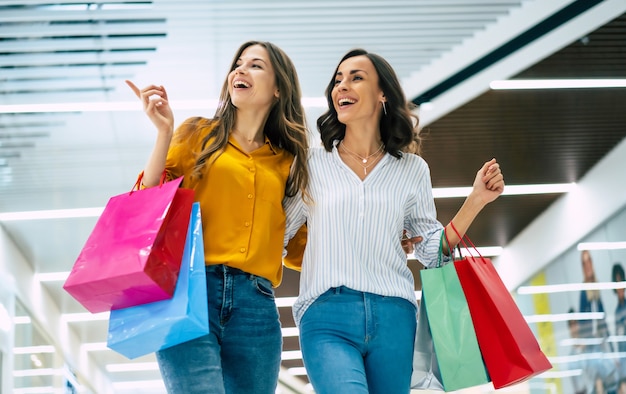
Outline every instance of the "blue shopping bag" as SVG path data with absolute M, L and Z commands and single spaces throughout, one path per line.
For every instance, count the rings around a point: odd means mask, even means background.
M 109 321 L 107 344 L 109 348 L 131 359 L 164 349 L 209 334 L 207 295 L 203 241 L 199 203 L 195 202 L 193 206 L 179 275 L 173 297 L 169 299 L 111 311 Z

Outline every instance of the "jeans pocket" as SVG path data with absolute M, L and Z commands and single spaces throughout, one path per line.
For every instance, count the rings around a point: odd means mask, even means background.
M 315 305 L 319 305 L 324 303 L 332 299 L 336 294 L 335 290 L 334 288 L 328 290 L 320 295 L 316 298 L 311 306 Z
M 271 285 L 271 282 L 265 278 L 255 277 L 253 282 L 258 292 L 272 299 L 274 299 L 274 290 Z

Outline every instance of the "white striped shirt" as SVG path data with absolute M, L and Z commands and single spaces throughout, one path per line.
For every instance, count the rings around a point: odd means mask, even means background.
M 402 297 L 416 305 L 414 277 L 407 265 L 407 257 L 401 246 L 401 240 L 404 228 L 413 236 L 419 235 L 425 239 L 415 246 L 415 255 L 420 262 L 429 267 L 436 266 L 439 258 L 440 237 L 443 226 L 437 220 L 428 165 L 420 156 L 405 153 L 400 160 L 387 153 L 363 181 L 340 159 L 336 146 L 329 153 L 322 147 L 310 148 L 308 162 L 310 177 L 309 190 L 313 203 L 304 203 L 300 195 L 285 200 L 287 223 L 285 241 L 291 239 L 303 223 L 307 222 L 308 232 L 307 243 L 303 259 L 299 295 L 293 307 L 294 319 L 298 325 L 301 317 L 314 300 L 330 288 L 344 286 L 356 290 L 380 295 Z

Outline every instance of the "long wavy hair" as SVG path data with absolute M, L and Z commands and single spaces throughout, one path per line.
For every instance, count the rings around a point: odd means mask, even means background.
M 340 65 L 347 59 L 357 56 L 365 56 L 370 59 L 379 77 L 379 86 L 386 98 L 386 113 L 381 116 L 379 127 L 382 141 L 386 151 L 398 159 L 404 151 L 419 154 L 421 150 L 421 140 L 419 134 L 417 115 L 412 112 L 414 105 L 406 100 L 403 90 L 394 70 L 388 62 L 381 56 L 358 48 L 352 50 L 345 54 L 335 69 L 325 91 L 329 109 L 317 119 L 317 126 L 324 146 L 327 151 L 331 151 L 335 140 L 342 140 L 345 135 L 346 125 L 340 122 L 332 100 L 332 92 L 335 85 L 336 74 Z
M 264 47 L 268 52 L 270 61 L 275 72 L 276 84 L 280 93 L 278 98 L 272 106 L 264 126 L 263 132 L 271 142 L 273 146 L 279 147 L 293 154 L 295 158 L 285 190 L 286 195 L 293 196 L 300 190 L 305 195 L 309 177 L 306 163 L 309 140 L 304 109 L 301 102 L 302 95 L 296 70 L 291 60 L 284 51 L 270 42 L 248 41 L 240 46 L 236 53 L 230 66 L 229 73 L 237 67 L 237 62 L 244 50 L 251 46 L 258 45 Z M 194 169 L 193 176 L 201 177 L 204 166 L 210 166 L 224 150 L 230 133 L 235 124 L 236 108 L 231 102 L 227 77 L 222 87 L 219 100 L 219 104 L 212 121 L 205 125 L 197 118 L 189 124 L 183 125 L 181 138 L 184 138 L 185 131 L 192 132 L 200 127 L 210 127 L 211 130 L 202 141 L 202 149 L 197 158 Z

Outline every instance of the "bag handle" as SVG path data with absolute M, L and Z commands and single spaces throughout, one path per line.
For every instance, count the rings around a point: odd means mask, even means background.
M 468 236 L 465 234 L 462 238 L 461 236 L 455 227 L 452 221 L 451 220 L 450 224 L 453 230 L 460 240 L 460 243 L 456 245 L 459 247 L 459 254 L 461 257 L 461 253 L 459 245 L 462 243 L 465 249 L 469 252 L 471 257 L 471 252 L 465 240 L 466 239 L 467 241 L 476 252 L 480 258 L 484 260 L 484 258 L 480 253 Z
M 462 256 L 459 244 L 457 244 L 455 248 L 450 248 L 450 243 L 449 239 L 447 235 L 447 229 L 444 225 L 443 233 L 444 231 L 446 241 L 448 245 L 448 249 L 450 253 L 450 257 L 452 258 L 452 262 L 456 260 L 456 256 L 455 249 L 458 251 L 459 258 L 463 257 Z
M 452 258 L 453 262 L 454 260 L 454 253 L 450 248 L 450 244 L 449 244 L 447 236 L 445 227 L 444 227 L 441 233 L 439 250 L 438 257 L 437 268 L 440 268 L 442 265 L 443 245 L 444 236 L 445 237 L 449 252 L 449 254 Z
M 142 180 L 144 175 L 144 171 L 141 171 L 134 185 L 131 189 L 130 194 L 141 189 L 142 185 Z M 159 183 L 159 187 L 161 187 L 165 181 L 166 177 L 166 173 L 165 169 L 161 175 L 161 177 Z

